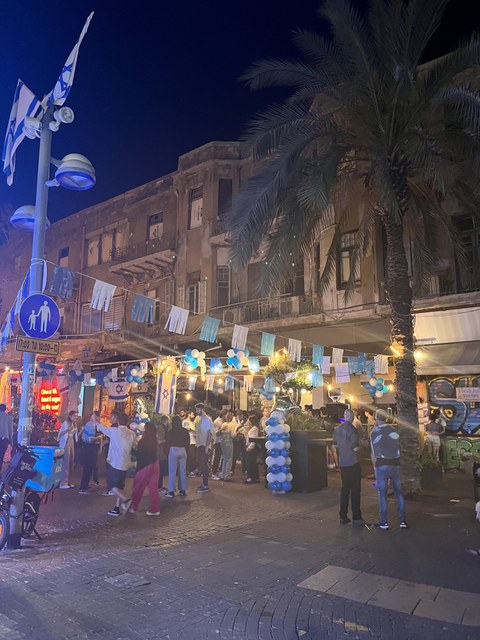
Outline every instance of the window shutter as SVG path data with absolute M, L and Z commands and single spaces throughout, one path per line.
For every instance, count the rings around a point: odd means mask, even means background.
M 110 304 L 108 311 L 104 313 L 103 322 L 103 326 L 104 330 L 111 331 L 119 331 L 122 327 L 123 323 L 124 311 L 124 301 L 123 296 L 118 296 L 113 298 Z
M 207 280 L 201 280 L 198 284 L 198 293 L 199 297 L 198 304 L 198 314 L 205 314 L 207 309 Z
M 177 297 L 176 306 L 183 308 L 187 308 L 185 306 L 185 287 L 186 286 L 182 285 L 177 287 Z

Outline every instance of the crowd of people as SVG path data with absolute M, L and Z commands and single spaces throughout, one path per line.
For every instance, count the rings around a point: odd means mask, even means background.
M 102 423 L 99 412 L 94 411 L 82 429 L 78 424 L 78 413 L 71 410 L 59 429 L 58 443 L 64 450 L 60 489 L 73 489 L 72 476 L 76 450 L 82 469 L 79 495 L 91 494 L 90 482 L 99 485 L 99 459 L 105 458 L 107 488 L 102 495 L 115 497 L 115 504 L 107 514 L 115 518 L 126 511 L 137 512 L 143 496 L 148 489 L 149 503 L 148 516 L 160 515 L 159 491 L 168 499 L 187 496 L 187 478 L 200 477 L 201 483 L 196 489 L 199 494 L 209 492 L 209 480 L 228 482 L 232 480 L 239 466 L 246 485 L 260 482 L 259 465 L 259 453 L 263 450 L 254 439 L 263 434 L 269 411 L 264 409 L 262 417 L 242 411 L 220 411 L 214 420 L 207 412 L 204 404 L 198 403 L 192 413 L 182 408 L 172 417 L 162 416 L 155 422 L 147 422 L 139 435 L 132 430 L 128 416 L 120 410 L 111 411 L 109 426 Z M 136 464 L 131 497 L 124 493 L 127 473 L 132 467 L 132 460 Z

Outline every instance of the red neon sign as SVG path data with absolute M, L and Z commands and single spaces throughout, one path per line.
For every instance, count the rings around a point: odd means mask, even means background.
M 40 411 L 47 411 L 55 415 L 59 414 L 62 399 L 60 393 L 56 387 L 52 387 L 51 389 L 45 388 L 40 388 Z

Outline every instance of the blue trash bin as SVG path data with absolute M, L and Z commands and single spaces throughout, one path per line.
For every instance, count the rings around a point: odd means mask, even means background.
M 38 492 L 45 492 L 59 487 L 61 478 L 64 450 L 60 448 L 47 446 L 34 446 L 30 448 L 40 457 L 36 462 L 33 469 L 37 471 L 37 475 L 32 479 L 26 482 L 26 486 Z

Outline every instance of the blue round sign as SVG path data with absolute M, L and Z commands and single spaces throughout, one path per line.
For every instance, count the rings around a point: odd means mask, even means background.
M 59 308 L 53 299 L 43 294 L 32 294 L 25 299 L 20 307 L 19 316 L 19 323 L 24 332 L 28 337 L 40 339 L 47 339 L 54 335 L 59 328 L 61 319 Z

